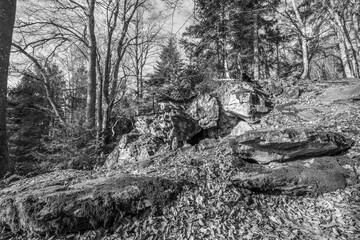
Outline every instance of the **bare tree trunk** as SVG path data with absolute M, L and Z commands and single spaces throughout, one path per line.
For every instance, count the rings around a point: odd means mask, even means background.
M 301 76 L 301 79 L 307 79 L 309 78 L 310 70 L 310 65 L 308 49 L 308 43 L 305 37 L 302 36 L 301 39 L 302 50 L 303 72 Z
M 339 44 L 340 52 L 344 67 L 344 70 L 346 77 L 351 77 L 358 76 L 359 72 L 359 66 L 357 62 L 357 54 L 352 43 L 346 28 L 345 23 L 342 22 L 341 17 L 338 12 L 333 9 L 337 6 L 333 0 L 330 0 L 330 6 L 328 9 L 334 20 L 334 25 L 336 26 L 336 30 L 338 31 L 337 35 L 339 40 Z M 347 53 L 347 49 L 351 50 L 352 55 L 352 69 L 350 69 L 349 59 Z M 350 70 L 351 74 L 348 74 Z
M 353 72 L 354 76 L 358 78 L 359 76 L 359 67 L 358 60 L 357 55 L 358 57 L 358 51 L 357 46 L 352 43 L 349 33 L 344 23 L 342 26 L 343 30 L 344 38 L 345 36 L 346 43 L 351 51 L 352 55 L 352 60 Z
M 0 19 L 0 177 L 2 177 L 8 172 L 9 168 L 9 162 L 8 143 L 7 138 L 6 119 L 7 97 L 7 84 L 8 74 L 9 60 L 11 45 L 14 22 L 15 18 L 16 6 L 16 0 L 0 0 L 0 10 L 1 14 Z
M 136 12 L 146 1 L 136 0 L 134 3 L 127 6 L 128 2 L 125 0 L 124 15 L 122 18 L 123 24 L 119 39 L 117 43 L 117 57 L 114 63 L 113 71 L 113 75 L 111 92 L 108 99 L 105 95 L 103 96 L 105 101 L 103 111 L 103 121 L 102 128 L 104 135 L 104 141 L 106 142 L 109 136 L 111 119 L 110 120 L 112 110 L 114 106 L 116 90 L 117 85 L 120 66 L 122 60 L 126 51 L 125 51 L 129 44 L 129 41 L 127 35 L 130 23 L 133 19 Z M 107 91 L 104 83 L 104 87 L 103 92 Z
M 227 55 L 227 24 L 229 20 L 229 10 L 228 12 L 225 8 L 225 6 L 223 3 L 222 8 L 222 13 L 223 31 L 222 33 L 223 37 L 223 62 L 224 74 L 224 78 L 229 79 L 230 79 L 230 74 L 228 66 Z
M 353 78 L 354 76 L 351 70 L 349 63 L 349 59 L 348 59 L 346 46 L 343 38 L 340 33 L 337 33 L 337 36 L 339 44 L 340 57 L 341 57 L 343 68 L 344 73 L 346 78 Z
M 357 59 L 360 59 L 360 36 L 359 17 L 358 13 L 354 13 L 352 17 L 352 34 L 351 38 L 354 39 L 357 53 Z
M 89 0 L 88 23 L 88 31 L 89 53 L 88 74 L 87 91 L 86 114 L 86 124 L 89 129 L 95 128 L 96 94 L 96 71 L 97 49 L 96 45 L 95 26 L 95 20 L 94 16 L 95 6 L 96 0 Z
M 141 84 L 140 69 L 140 65 L 139 46 L 140 48 L 139 41 L 139 37 L 140 31 L 139 27 L 140 23 L 140 17 L 139 12 L 136 13 L 135 26 L 135 70 L 137 89 L 137 99 L 141 99 L 142 98 L 141 93 Z
M 309 78 L 310 72 L 310 64 L 308 48 L 308 42 L 306 38 L 306 27 L 302 19 L 299 11 L 297 6 L 295 2 L 295 0 L 292 0 L 293 9 L 294 9 L 297 20 L 300 26 L 300 30 L 301 30 L 300 34 L 300 38 L 302 51 L 302 53 L 303 71 L 301 77 L 301 79 L 305 79 Z
M 96 117 L 97 135 L 97 139 L 99 139 L 101 135 L 102 130 L 103 108 L 103 77 L 101 73 L 101 68 L 99 60 L 97 64 L 98 72 L 98 85 L 99 87 L 97 95 L 97 112 Z
M 260 68 L 259 43 L 258 24 L 258 15 L 256 12 L 253 17 L 254 24 L 253 28 L 254 48 L 254 79 L 255 81 L 259 81 L 260 77 Z
M 217 63 L 217 78 L 219 78 L 219 79 L 223 77 L 220 68 L 221 70 L 221 61 L 222 63 L 221 55 L 220 50 L 221 52 L 221 47 L 219 38 L 217 38 L 216 41 L 216 47 Z M 218 30 L 218 35 L 220 35 L 220 33 Z
M 276 75 L 278 79 L 280 76 L 280 63 L 279 48 L 279 43 L 276 43 Z
M 352 58 L 351 56 L 352 68 L 354 77 L 359 77 L 359 67 L 357 59 L 358 49 L 356 49 L 356 46 L 352 43 L 349 32 L 348 31 L 346 25 L 345 20 L 343 20 L 341 16 L 335 11 L 333 11 L 334 17 L 338 26 L 340 33 L 338 34 L 342 34 L 344 40 L 347 47 L 351 52 Z M 332 4 L 335 4 L 333 3 L 335 2 L 331 1 Z

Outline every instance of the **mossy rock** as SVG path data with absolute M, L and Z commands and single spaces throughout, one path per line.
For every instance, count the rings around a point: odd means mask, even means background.
M 160 178 L 126 175 L 119 175 L 110 178 L 104 177 L 68 185 L 66 181 L 58 181 L 57 183 L 49 180 L 49 184 L 39 184 L 37 189 L 34 178 L 28 185 L 32 187 L 26 187 L 26 183 L 13 185 L 0 191 L 0 226 L 5 227 L 15 233 L 25 232 L 31 235 L 44 236 L 61 235 L 69 233 L 101 228 L 105 228 L 111 231 L 126 221 L 124 219 L 141 218 L 150 214 L 161 214 L 161 209 L 175 199 L 182 188 L 183 183 Z

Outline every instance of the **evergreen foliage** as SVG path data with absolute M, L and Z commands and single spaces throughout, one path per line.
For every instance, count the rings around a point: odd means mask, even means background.
M 168 40 L 166 45 L 162 46 L 162 50 L 160 54 L 159 59 L 156 63 L 156 65 L 154 68 L 154 72 L 151 76 L 149 82 L 147 83 L 149 86 L 160 87 L 166 85 L 176 84 L 180 79 L 180 78 L 184 65 L 181 59 L 180 53 L 177 48 L 176 39 L 172 37 Z
M 8 101 L 9 101 L 8 118 L 8 122 L 10 142 L 10 151 L 11 157 L 15 165 L 15 170 L 21 174 L 25 174 L 35 168 L 35 171 L 47 171 L 56 168 L 91 168 L 96 161 L 98 152 L 97 141 L 87 139 L 87 133 L 84 124 L 84 113 L 86 90 L 80 86 L 86 79 L 86 72 L 85 68 L 79 68 L 75 73 L 72 80 L 80 87 L 74 89 L 66 90 L 65 81 L 61 71 L 56 64 L 51 64 L 46 68 L 50 82 L 49 83 L 52 96 L 64 111 L 71 111 L 69 122 L 69 133 L 64 132 L 52 110 L 47 98 L 41 75 L 38 69 L 25 72 L 18 85 L 9 92 Z
M 44 149 L 40 139 L 49 134 L 52 118 L 48 111 L 49 109 L 49 105 L 45 97 L 44 90 L 40 82 L 39 81 L 35 81 L 29 76 L 33 74 L 29 72 L 24 76 L 23 76 L 19 84 L 9 92 L 8 103 L 8 129 L 10 152 L 10 156 L 15 164 L 16 169 L 18 172 L 27 171 L 27 169 L 22 169 L 22 163 L 25 161 L 35 161 L 36 159 L 32 153 L 36 152 L 40 152 Z
M 273 38 L 278 37 L 279 32 L 275 31 L 275 21 L 272 15 L 271 6 L 276 5 L 279 1 L 260 1 L 238 0 L 234 1 L 226 0 L 216 0 L 212 1 L 200 0 L 195 1 L 197 20 L 196 24 L 189 26 L 183 36 L 182 42 L 190 59 L 194 62 L 198 62 L 202 69 L 206 69 L 210 78 L 221 78 L 225 77 L 225 63 L 230 73 L 230 77 L 235 78 L 240 78 L 245 71 L 251 74 L 254 55 L 254 15 L 258 14 L 258 31 L 262 61 L 266 61 L 268 65 L 274 67 L 275 58 L 271 54 L 275 52 L 274 48 L 268 49 L 271 46 L 266 36 L 271 32 Z M 267 58 L 271 57 L 271 61 Z

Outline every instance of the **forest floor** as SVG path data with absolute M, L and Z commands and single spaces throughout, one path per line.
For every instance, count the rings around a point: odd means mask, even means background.
M 103 229 L 71 234 L 61 237 L 52 237 L 47 239 L 230 239 L 345 239 L 360 239 L 360 184 L 354 185 L 338 191 L 314 196 L 298 196 L 259 194 L 236 188 L 231 183 L 231 177 L 239 166 L 234 165 L 234 158 L 225 141 L 209 142 L 200 149 L 197 145 L 155 156 L 145 162 L 128 164 L 122 169 L 111 171 L 104 169 L 86 172 L 76 180 L 116 175 L 120 172 L 129 174 L 162 177 L 176 180 L 185 179 L 191 183 L 180 194 L 174 203 L 164 208 L 161 215 L 154 215 L 150 214 L 137 219 L 133 217 L 128 219 L 111 231 Z M 275 105 L 273 111 L 262 120 L 261 127 L 267 129 L 290 128 L 313 128 L 327 131 L 340 132 L 356 141 L 354 146 L 346 155 L 355 158 L 360 155 L 360 101 L 337 102 L 329 105 L 320 103 L 318 96 L 328 85 L 320 84 L 311 85 L 308 91 L 304 92 L 299 99 L 293 100 L 281 96 L 274 99 Z M 22 236 L 14 237 L 9 234 L 0 239 L 39 239 Z

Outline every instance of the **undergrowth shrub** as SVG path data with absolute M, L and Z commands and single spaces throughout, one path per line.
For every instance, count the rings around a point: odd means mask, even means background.
M 42 143 L 44 147 L 43 159 L 41 159 L 41 164 L 42 168 L 49 170 L 60 169 L 69 169 L 67 168 L 75 169 L 88 170 L 93 169 L 94 166 L 100 164 L 103 158 L 101 154 L 101 147 L 102 141 L 94 136 L 95 133 L 92 132 L 83 128 L 78 129 L 74 132 L 78 134 L 67 135 L 65 134 L 52 137 L 46 137 L 42 139 Z

